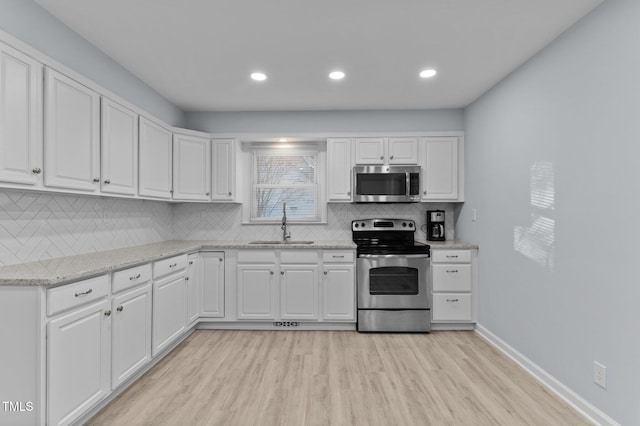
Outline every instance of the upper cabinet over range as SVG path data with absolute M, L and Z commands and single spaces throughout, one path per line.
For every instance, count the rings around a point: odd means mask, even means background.
M 355 138 L 355 164 L 366 165 L 401 164 L 405 165 L 418 163 L 418 138 L 412 137 L 397 137 L 395 138 Z

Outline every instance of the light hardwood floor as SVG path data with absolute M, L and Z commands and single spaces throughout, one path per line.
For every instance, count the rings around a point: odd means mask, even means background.
M 511 361 L 472 332 L 435 332 L 428 334 L 360 334 L 355 332 L 295 331 L 242 331 L 200 330 L 193 334 L 157 365 L 92 419 L 90 425 L 409 425 L 584 425 L 588 422 Z

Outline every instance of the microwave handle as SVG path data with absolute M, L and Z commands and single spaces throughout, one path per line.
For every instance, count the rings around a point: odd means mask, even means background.
M 406 197 L 410 197 L 411 182 L 410 177 L 410 172 L 405 172 L 406 178 L 405 189 L 406 187 Z

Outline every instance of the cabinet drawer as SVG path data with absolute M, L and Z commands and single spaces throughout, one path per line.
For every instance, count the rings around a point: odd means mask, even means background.
M 457 293 L 438 293 L 433 295 L 433 321 L 472 321 L 471 304 L 471 294 L 467 293 L 463 294 Z
M 346 251 L 330 250 L 332 251 L 325 250 L 323 253 L 323 262 L 326 263 L 349 262 L 352 263 L 354 260 L 354 255 L 353 251 Z
M 318 250 L 308 249 L 299 250 L 293 249 L 287 250 L 282 250 L 280 254 L 281 263 L 309 263 L 318 264 Z
M 109 278 L 108 274 L 52 289 L 47 291 L 47 312 L 50 316 L 68 309 L 85 304 L 92 301 L 100 299 L 108 295 Z
M 471 263 L 471 250 L 432 250 L 432 263 Z
M 433 291 L 458 291 L 467 292 L 471 291 L 471 264 L 436 264 L 432 266 L 433 270 Z
M 275 250 L 267 250 L 239 250 L 238 255 L 238 263 L 275 263 L 276 259 Z
M 166 259 L 154 262 L 153 267 L 153 273 L 154 279 L 182 269 L 186 268 L 187 264 L 187 256 L 185 253 L 184 255 L 176 256 Z
M 116 293 L 126 289 L 131 288 L 148 281 L 151 280 L 152 276 L 151 264 L 147 264 L 120 271 L 113 273 L 112 280 L 112 292 Z

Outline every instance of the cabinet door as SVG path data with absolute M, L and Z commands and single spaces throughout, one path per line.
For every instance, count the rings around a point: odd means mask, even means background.
M 184 200 L 201 200 L 206 201 L 210 199 L 211 176 L 211 144 L 208 138 L 174 134 L 173 147 L 173 198 Z
M 329 321 L 355 321 L 355 296 L 356 292 L 354 266 L 351 264 L 347 265 L 325 265 L 322 278 L 323 304 L 323 319 Z
M 388 138 L 388 151 L 389 158 L 388 160 L 389 164 L 394 164 L 413 165 L 418 164 L 418 138 L 408 137 L 402 138 Z
M 92 406 L 107 395 L 110 390 L 110 318 L 109 301 L 105 301 L 76 310 L 52 320 L 48 323 L 47 354 L 47 365 L 48 425 L 70 424 Z
M 0 181 L 14 183 L 34 185 L 38 183 L 42 165 L 42 99 L 41 95 L 42 65 L 18 51 L 0 43 Z
M 215 201 L 233 201 L 235 198 L 235 139 L 214 139 L 212 142 L 212 151 L 213 155 L 212 164 L 212 194 L 211 199 Z
M 274 285 L 275 265 L 250 265 L 245 264 L 237 266 L 237 315 L 238 319 L 269 320 L 275 319 L 275 300 L 276 290 Z
M 424 148 L 423 185 L 423 193 L 422 200 L 426 201 L 435 200 L 456 200 L 458 197 L 458 138 L 452 137 L 447 138 L 424 138 L 422 143 Z
M 349 139 L 336 139 L 327 140 L 328 194 L 328 201 L 334 201 L 351 202 L 351 195 L 352 157 L 352 141 Z
M 225 261 L 224 252 L 202 252 L 200 256 L 202 264 L 203 278 L 201 287 L 202 301 L 201 311 L 202 316 L 209 317 L 216 317 L 221 318 L 225 316 L 225 307 L 224 303 L 225 295 Z
M 153 294 L 153 348 L 152 355 L 154 356 L 173 343 L 174 340 L 180 336 L 186 327 L 186 283 L 184 275 L 178 275 L 159 280 L 154 283 Z
M 47 186 L 95 192 L 99 189 L 100 175 L 99 165 L 100 147 L 100 121 L 99 108 L 100 96 L 88 88 L 57 72 L 47 68 L 45 72 L 45 97 L 44 168 L 44 184 Z
M 108 99 L 103 97 L 102 101 L 101 144 L 101 171 L 102 175 L 101 192 L 128 195 L 135 195 L 137 190 L 138 168 L 138 115 L 132 111 Z
M 188 257 L 187 275 L 185 279 L 186 281 L 187 304 L 186 311 L 187 316 L 186 320 L 187 324 L 190 324 L 197 320 L 199 315 L 200 296 L 200 288 L 202 279 L 201 257 L 197 254 L 193 254 Z
M 172 183 L 172 134 L 167 130 L 143 117 L 140 117 L 139 142 L 139 195 L 157 198 L 167 199 L 171 199 Z
M 281 265 L 280 303 L 281 318 L 295 320 L 318 320 L 318 307 L 319 303 L 318 298 L 318 265 Z
M 130 377 L 151 359 L 152 289 L 151 284 L 146 285 L 113 298 L 112 307 L 112 386 L 113 390 Z
M 386 156 L 385 149 L 385 138 L 357 138 L 355 141 L 355 160 L 356 164 L 384 164 Z

